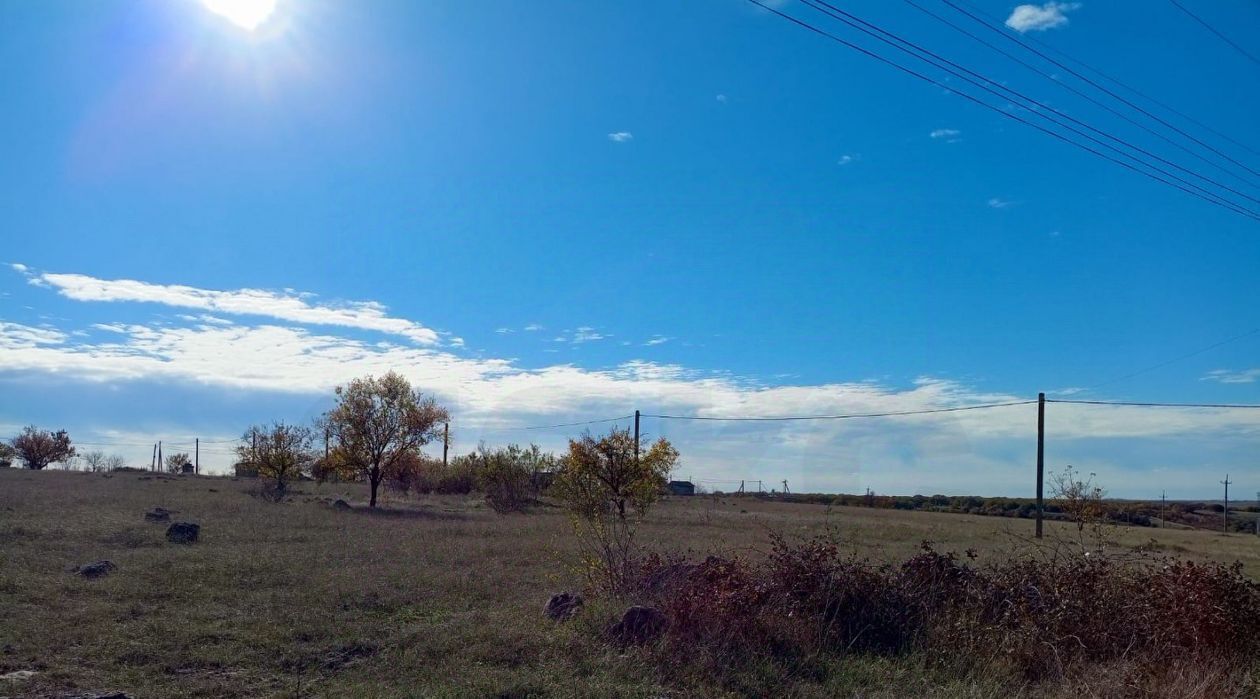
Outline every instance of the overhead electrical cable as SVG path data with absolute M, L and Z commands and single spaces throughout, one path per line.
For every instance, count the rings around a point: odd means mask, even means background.
M 1217 29 L 1175 0 L 1169 0 L 1172 5 L 1190 17 L 1239 53 L 1254 63 L 1260 66 L 1260 59 L 1243 48 Z

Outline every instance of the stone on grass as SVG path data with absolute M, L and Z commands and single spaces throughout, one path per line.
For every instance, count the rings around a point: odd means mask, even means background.
M 153 509 L 145 513 L 144 517 L 146 521 L 153 522 L 166 522 L 170 521 L 171 515 L 175 512 L 162 507 L 154 507 Z
M 190 544 L 196 542 L 199 536 L 200 527 L 198 524 L 189 522 L 175 522 L 170 525 L 167 530 L 166 535 L 167 540 L 173 543 Z
M 632 606 L 626 610 L 621 619 L 609 628 L 609 635 L 617 642 L 624 645 L 629 644 L 642 644 L 655 639 L 664 631 L 668 623 L 663 613 L 656 608 L 640 606 Z
M 551 595 L 544 608 L 544 614 L 549 618 L 556 621 L 565 621 L 575 615 L 584 606 L 584 600 L 580 595 L 567 592 L 563 592 Z
M 349 510 L 353 507 L 343 499 L 338 499 L 332 503 L 332 508 L 339 510 Z
M 77 566 L 73 571 L 83 577 L 89 579 L 94 579 L 106 576 L 116 568 L 115 564 L 107 560 L 102 560 Z

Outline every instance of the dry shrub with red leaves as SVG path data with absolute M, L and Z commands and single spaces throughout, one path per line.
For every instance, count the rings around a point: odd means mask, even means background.
M 883 655 L 922 654 L 940 665 L 978 670 L 999 665 L 1030 681 L 1062 679 L 1108 662 L 1135 665 L 1154 675 L 1173 665 L 1248 666 L 1260 649 L 1260 586 L 1243 576 L 1240 566 L 1202 565 L 1180 560 L 1152 559 L 1140 564 L 1087 557 L 1050 561 L 1015 560 L 982 566 L 960 562 L 955 555 L 938 553 L 926 541 L 922 551 L 897 567 L 841 554 L 835 545 L 821 538 L 793 544 L 777 536 L 770 554 L 763 563 L 712 557 L 697 565 L 651 557 L 643 563 L 645 590 L 667 617 L 668 626 L 657 652 L 663 664 L 718 675 L 743 661 L 768 659 L 797 671 L 824 657 L 855 653 Z

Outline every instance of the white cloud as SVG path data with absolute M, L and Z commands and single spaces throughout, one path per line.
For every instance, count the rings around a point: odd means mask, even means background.
M 654 335 L 651 339 L 647 340 L 644 344 L 646 346 L 654 346 L 663 344 L 669 342 L 672 338 L 659 335 Z
M 59 345 L 65 343 L 68 338 L 66 334 L 60 331 L 45 327 L 36 327 L 0 321 L 0 349 L 7 350 L 12 350 L 51 345 Z
M 960 141 L 961 131 L 949 128 L 934 129 L 929 134 L 930 139 L 943 140 L 952 143 Z
M 1260 381 L 1260 368 L 1255 368 L 1246 370 L 1236 371 L 1226 370 L 1222 369 L 1211 371 L 1201 379 L 1211 381 L 1229 384 L 1248 384 Z
M 716 94 L 716 100 L 720 103 L 725 103 L 728 101 L 728 97 L 724 94 Z
M 988 200 L 987 204 L 990 208 L 1001 209 L 1007 208 L 1013 204 L 1013 202 L 995 197 Z
M 20 273 L 25 274 L 29 269 L 26 265 L 19 263 L 11 263 L 10 266 L 12 269 Z
M 511 328 L 503 327 L 498 328 L 494 331 L 498 334 L 510 334 L 514 332 Z
M 577 343 L 581 343 L 599 341 L 607 338 L 608 336 L 598 332 L 593 328 L 584 326 L 576 329 L 573 335 L 572 342 Z
M 191 308 L 233 315 L 253 315 L 306 324 L 348 327 L 403 336 L 419 344 L 430 345 L 438 343 L 438 333 L 412 321 L 387 315 L 385 306 L 376 302 L 350 302 L 337 305 L 313 304 L 306 300 L 313 295 L 287 290 L 280 292 L 258 289 L 211 290 L 181 285 L 163 285 L 131 280 L 106 280 L 79 274 L 27 273 L 28 281 L 36 285 L 54 288 L 63 296 L 77 301 L 155 303 L 178 308 Z M 208 322 L 225 322 L 210 315 Z
M 526 326 L 522 329 L 527 332 L 535 332 L 543 329 L 542 325 L 532 323 Z
M 840 157 L 837 162 L 838 165 L 848 165 L 856 160 L 855 156 L 845 154 Z
M 1021 33 L 1032 31 L 1044 31 L 1067 25 L 1069 20 L 1065 13 L 1081 8 L 1081 4 L 1073 2 L 1055 2 L 1051 1 L 1039 6 L 1030 4 L 1016 6 L 1004 24 L 1012 29 Z
M 623 131 L 613 132 L 608 134 L 608 139 L 614 142 L 621 143 L 632 141 L 634 137 L 631 132 Z

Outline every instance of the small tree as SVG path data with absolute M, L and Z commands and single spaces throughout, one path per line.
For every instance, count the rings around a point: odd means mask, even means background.
M 477 482 L 493 509 L 500 513 L 522 511 L 528 503 L 537 497 L 539 474 L 554 467 L 555 459 L 551 454 L 543 453 L 537 445 L 531 444 L 528 449 L 513 444 L 490 452 L 483 444 L 475 455 Z
M 276 422 L 269 426 L 251 426 L 244 434 L 237 450 L 241 462 L 250 464 L 256 471 L 258 476 L 271 482 L 270 493 L 277 502 L 284 498 L 289 483 L 298 478 L 316 461 L 313 449 L 314 433 L 309 427 Z
M 105 452 L 98 450 L 93 450 L 80 454 L 79 457 L 86 470 L 92 472 L 99 472 L 103 470 L 106 458 Z
M 188 453 L 173 453 L 165 457 L 165 467 L 168 473 L 176 474 L 183 473 L 186 467 L 192 467 L 192 461 Z
M 422 446 L 440 436 L 440 424 L 450 419 L 448 413 L 431 398 L 413 390 L 405 378 L 392 371 L 379 378 L 371 377 L 356 379 L 336 389 L 337 404 L 322 420 L 333 447 L 332 454 L 334 461 L 366 477 L 370 486 L 370 507 L 376 507 L 379 485 L 399 460 L 419 451 Z
M 0 441 L 0 467 L 6 468 L 10 466 L 14 460 L 18 457 L 16 450 L 11 445 L 4 441 Z
M 1053 503 L 1058 506 L 1068 519 L 1076 525 L 1078 541 L 1082 549 L 1091 549 L 1086 540 L 1087 534 L 1093 540 L 1093 549 L 1101 549 L 1105 538 L 1105 491 L 1094 483 L 1095 474 L 1090 473 L 1087 477 L 1083 477 L 1069 465 L 1065 470 L 1052 476 L 1050 488 Z
M 120 455 L 114 454 L 105 458 L 102 469 L 104 471 L 115 471 L 126 467 L 126 459 Z
M 12 440 L 12 446 L 18 456 L 30 470 L 41 470 L 56 462 L 65 462 L 75 457 L 76 453 L 66 430 L 54 432 L 39 429 L 34 426 L 27 426 L 23 432 Z
M 553 491 L 559 496 L 571 513 L 583 558 L 584 569 L 590 581 L 616 591 L 623 591 L 631 580 L 634 561 L 636 527 L 648 510 L 663 494 L 679 454 L 667 440 L 662 437 L 638 457 L 635 440 L 629 430 L 614 429 L 598 440 L 588 434 L 569 442 L 569 451 L 563 458 Z

